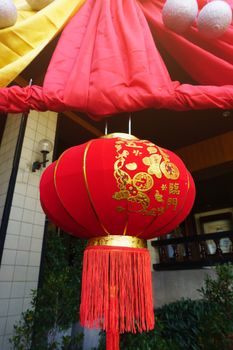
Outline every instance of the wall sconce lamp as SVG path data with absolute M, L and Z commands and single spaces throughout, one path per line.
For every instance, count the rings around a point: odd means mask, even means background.
M 43 165 L 44 169 L 46 167 L 46 163 L 50 160 L 48 158 L 47 160 L 47 155 L 52 151 L 53 147 L 53 145 L 51 141 L 47 139 L 44 139 L 39 142 L 39 150 L 42 154 L 42 161 L 37 161 L 33 162 L 32 167 L 32 172 L 36 172 L 36 170 L 39 170 Z

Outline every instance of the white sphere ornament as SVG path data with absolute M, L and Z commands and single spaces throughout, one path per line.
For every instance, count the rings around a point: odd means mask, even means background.
M 49 4 L 55 0 L 26 0 L 28 4 L 29 4 L 32 9 L 37 11 L 40 10 L 45 7 Z
M 15 23 L 17 19 L 17 10 L 12 0 L 0 0 L 0 28 L 4 28 L 6 27 L 13 26 Z
M 178 33 L 182 33 L 186 31 L 191 25 L 195 19 L 197 15 L 198 11 L 198 5 L 196 0 L 167 0 L 162 10 L 162 15 L 163 21 L 165 26 L 174 31 Z
M 217 38 L 224 34 L 230 25 L 232 21 L 232 10 L 230 6 L 227 2 L 221 0 L 217 0 L 211 2 L 204 6 L 200 12 L 198 17 L 197 22 L 198 29 L 203 36 L 210 39 Z

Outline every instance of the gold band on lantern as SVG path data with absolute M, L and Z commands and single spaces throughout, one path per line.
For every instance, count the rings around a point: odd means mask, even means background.
M 147 244 L 146 240 L 137 237 L 131 236 L 113 235 L 110 235 L 106 236 L 96 237 L 88 240 L 88 242 L 87 246 L 111 246 L 120 247 L 139 248 L 147 248 Z

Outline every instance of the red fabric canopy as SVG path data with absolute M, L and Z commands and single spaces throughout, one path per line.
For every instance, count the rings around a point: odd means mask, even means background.
M 179 35 L 167 29 L 162 22 L 162 7 L 165 1 L 153 0 L 111 0 L 105 1 L 87 0 L 85 4 L 70 21 L 64 30 L 53 56 L 47 71 L 43 87 L 34 86 L 25 88 L 14 87 L 0 89 L 0 110 L 15 112 L 25 111 L 29 108 L 44 110 L 64 111 L 70 109 L 82 111 L 97 119 L 113 114 L 126 111 L 130 112 L 147 108 L 164 108 L 178 110 L 216 108 L 229 109 L 233 108 L 233 26 L 219 39 L 205 39 L 200 36 L 195 25 L 190 28 L 184 35 Z M 172 81 L 151 34 L 189 74 L 199 85 L 180 84 L 176 81 Z

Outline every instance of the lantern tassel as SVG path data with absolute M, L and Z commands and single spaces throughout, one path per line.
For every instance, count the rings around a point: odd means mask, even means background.
M 107 332 L 107 343 L 108 349 L 119 349 L 119 338 L 118 333 L 142 331 L 147 331 L 154 328 L 154 317 L 152 297 L 152 289 L 149 251 L 145 248 L 114 247 L 108 246 L 88 246 L 84 253 L 82 283 L 82 290 L 80 312 L 80 319 L 82 326 L 90 328 L 101 328 Z
M 115 333 L 108 331 L 110 332 L 106 332 L 106 349 L 109 350 L 119 350 L 120 348 L 120 343 L 119 345 L 120 339 L 120 337 L 118 332 L 115 332 Z

